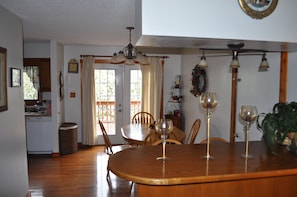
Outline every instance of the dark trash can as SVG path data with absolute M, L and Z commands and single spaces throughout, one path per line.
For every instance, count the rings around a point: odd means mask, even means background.
M 61 155 L 70 154 L 76 152 L 77 152 L 78 147 L 77 138 L 77 124 L 75 123 L 63 123 L 59 128 L 59 147 L 60 153 Z

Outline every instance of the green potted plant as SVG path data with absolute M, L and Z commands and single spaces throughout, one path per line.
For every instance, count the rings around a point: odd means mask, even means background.
M 257 118 L 257 128 L 263 132 L 263 138 L 265 142 L 269 149 L 271 149 L 272 153 L 276 154 L 275 149 L 276 151 L 276 145 L 279 144 L 287 145 L 290 151 L 292 151 L 297 157 L 297 148 L 296 144 L 297 138 L 297 103 L 295 102 L 286 103 L 280 102 L 274 105 L 271 113 L 260 113 Z

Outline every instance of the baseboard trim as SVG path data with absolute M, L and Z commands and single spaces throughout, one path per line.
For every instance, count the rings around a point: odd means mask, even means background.
M 58 152 L 53 152 L 52 155 L 52 157 L 57 158 L 55 157 L 60 157 L 60 153 Z

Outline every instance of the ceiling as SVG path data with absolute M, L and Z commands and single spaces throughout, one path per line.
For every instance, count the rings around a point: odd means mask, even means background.
M 129 32 L 126 27 L 131 26 L 135 26 L 135 0 L 0 0 L 0 5 L 12 12 L 23 20 L 24 40 L 29 42 L 55 40 L 65 45 L 91 45 L 114 46 L 119 46 L 123 47 L 127 45 L 129 41 Z M 239 42 L 235 40 L 206 39 L 192 38 L 162 37 L 144 37 L 139 42 L 141 46 L 136 46 L 146 53 L 194 53 L 199 52 L 199 48 L 227 48 L 227 44 Z M 264 42 L 244 41 L 245 47 L 270 51 L 279 51 L 283 50 L 284 43 L 270 43 Z M 297 44 L 286 44 L 285 46 L 287 51 L 297 51 Z M 135 43 L 132 30 L 132 44 Z
M 0 5 L 12 12 L 23 20 L 24 36 L 24 41 L 44 41 L 55 40 L 63 44 L 97 45 L 101 45 L 122 46 L 127 44 L 129 40 L 129 33 L 126 27 L 129 26 L 134 26 L 134 15 L 135 11 L 134 0 L 0 0 Z

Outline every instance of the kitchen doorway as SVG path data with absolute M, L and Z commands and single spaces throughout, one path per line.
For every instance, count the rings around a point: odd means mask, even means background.
M 130 124 L 133 115 L 141 109 L 141 96 L 142 80 L 142 76 L 139 65 L 109 64 L 95 64 L 94 68 L 95 78 L 96 111 L 96 120 L 100 119 L 103 123 L 106 129 L 110 139 L 113 144 L 119 144 L 123 143 L 123 139 L 121 135 L 121 127 L 124 125 Z M 97 123 L 97 133 L 99 144 L 103 144 L 104 143 L 102 134 L 99 126 Z

